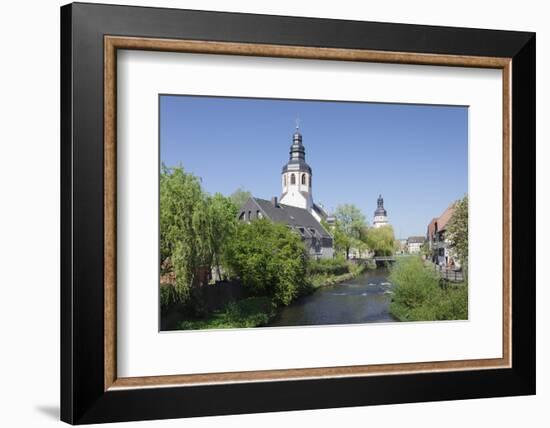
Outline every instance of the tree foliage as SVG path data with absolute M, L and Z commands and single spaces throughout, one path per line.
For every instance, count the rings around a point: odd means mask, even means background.
M 244 285 L 255 295 L 271 295 L 276 304 L 288 305 L 298 294 L 305 285 L 307 252 L 299 236 L 288 229 L 285 225 L 273 223 L 266 219 L 258 219 L 249 223 L 238 223 L 236 234 L 228 250 L 228 262 L 232 269 L 240 278 Z
M 178 300 L 184 302 L 189 299 L 191 287 L 196 283 L 199 269 L 209 269 L 214 262 L 218 269 L 223 258 L 224 248 L 235 232 L 237 209 L 231 200 L 220 194 L 210 196 L 203 191 L 199 178 L 187 172 L 181 167 L 169 168 L 162 164 L 160 179 L 160 242 L 161 266 L 168 266 L 175 274 L 175 294 Z
M 216 193 L 215 195 L 207 198 L 208 215 L 209 225 L 209 237 L 214 265 L 216 267 L 218 278 L 222 278 L 221 270 L 221 266 L 225 264 L 225 251 L 236 231 L 237 223 L 237 219 L 238 208 L 230 198 L 224 197 L 221 193 Z
M 450 242 L 450 247 L 452 248 L 461 264 L 466 275 L 467 272 L 468 260 L 468 196 L 466 195 L 456 203 L 454 212 L 447 227 L 447 237 Z
M 369 228 L 366 235 L 366 242 L 369 248 L 374 252 L 375 256 L 388 256 L 394 254 L 398 245 L 398 242 L 395 238 L 393 228 L 388 225 L 377 228 Z
M 433 251 L 432 250 L 428 241 L 425 241 L 421 246 L 420 250 L 420 254 L 427 259 L 429 259 L 431 256 Z
M 230 198 L 237 208 L 238 209 L 242 207 L 248 200 L 252 195 L 250 192 L 242 188 L 237 188 L 230 196 Z
M 334 257 L 336 258 L 312 260 L 309 260 L 307 270 L 308 275 L 316 275 L 320 274 L 331 275 L 341 275 L 350 272 L 350 268 L 351 262 L 346 261 L 344 258 L 340 257 Z
M 364 242 L 367 226 L 367 222 L 364 215 L 359 208 L 352 204 L 344 204 L 337 207 L 334 214 L 336 220 L 332 229 L 335 249 L 338 252 L 343 252 L 348 260 L 349 254 L 351 248 L 356 248 L 362 250 L 366 249 Z

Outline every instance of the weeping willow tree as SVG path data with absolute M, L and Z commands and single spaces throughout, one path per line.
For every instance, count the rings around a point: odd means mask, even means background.
M 237 188 L 230 196 L 230 198 L 237 208 L 239 208 L 243 206 L 248 200 L 252 196 L 251 192 L 248 191 L 242 188 Z
M 209 269 L 214 265 L 221 278 L 221 267 L 224 257 L 225 247 L 235 232 L 237 208 L 231 200 L 218 193 L 212 196 L 203 191 L 199 178 L 187 172 L 181 167 L 169 168 L 162 164 L 160 179 L 160 245 L 161 265 L 174 274 L 175 278 L 174 289 L 177 301 L 184 302 L 189 298 L 192 286 L 196 284 L 198 272 L 202 269 Z
M 161 170 L 160 181 L 160 242 L 161 264 L 170 266 L 174 273 L 176 279 L 174 285 L 177 297 L 181 301 L 186 301 L 189 297 L 190 290 L 200 267 L 211 263 L 212 255 L 211 241 L 209 235 L 209 225 L 206 199 L 201 187 L 200 181 L 196 176 L 184 172 L 183 167 L 169 168 L 163 165 Z
M 397 241 L 395 238 L 393 228 L 388 225 L 377 228 L 370 228 L 367 233 L 366 242 L 369 248 L 374 252 L 375 256 L 388 256 L 393 254 L 396 250 Z
M 212 253 L 213 263 L 216 269 L 218 278 L 222 278 L 222 265 L 226 265 L 226 250 L 236 232 L 237 220 L 236 221 L 238 210 L 237 206 L 230 198 L 224 197 L 221 193 L 217 193 L 213 196 L 207 198 L 208 220 L 209 220 L 208 229 L 210 245 L 210 249 Z

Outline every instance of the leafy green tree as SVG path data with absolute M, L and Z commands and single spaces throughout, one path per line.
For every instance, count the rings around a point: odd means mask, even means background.
M 249 223 L 238 223 L 236 233 L 227 253 L 228 263 L 240 278 L 245 286 L 254 294 L 259 296 L 264 295 L 271 296 L 276 304 L 288 305 L 306 285 L 307 252 L 299 236 L 288 229 L 285 225 L 273 223 L 266 219 L 258 219 Z
M 230 197 L 234 204 L 236 205 L 237 209 L 240 209 L 248 200 L 253 195 L 248 191 L 243 189 L 243 188 L 239 188 L 233 192 Z
M 426 258 L 426 259 L 430 259 L 430 258 L 432 254 L 432 250 L 430 249 L 430 245 L 428 241 L 425 241 L 421 246 L 420 250 L 420 254 Z
M 182 167 L 169 168 L 162 164 L 160 179 L 160 223 L 161 237 L 160 242 L 161 262 L 164 266 L 168 260 L 175 273 L 176 279 L 175 288 L 178 299 L 184 303 L 189 297 L 191 288 L 196 279 L 197 272 L 201 266 L 210 265 L 212 258 L 212 240 L 209 232 L 210 226 L 207 201 L 201 187 L 200 180 L 193 175 L 184 171 Z
M 333 228 L 334 244 L 337 251 L 343 251 L 347 259 L 349 259 L 349 253 L 351 248 L 357 248 L 361 246 L 361 242 L 367 228 L 367 222 L 364 215 L 358 207 L 352 204 L 344 204 L 337 207 L 334 214 L 336 219 L 335 224 Z
M 346 236 L 342 230 L 336 222 L 330 224 L 322 219 L 320 224 L 332 235 L 333 239 L 333 246 L 336 256 L 341 255 L 345 256 L 346 249 L 348 246 L 348 240 Z
M 225 249 L 230 242 L 236 232 L 238 208 L 231 198 L 228 198 L 217 192 L 215 195 L 207 198 L 207 202 L 208 212 L 210 248 L 212 249 L 212 256 L 217 272 L 218 278 L 222 277 L 220 266 L 224 263 L 224 253 Z
M 377 228 L 370 228 L 367 233 L 366 242 L 369 248 L 374 252 L 375 256 L 387 256 L 391 255 L 395 252 L 396 246 L 396 241 L 393 229 L 390 225 Z
M 349 256 L 349 250 L 352 245 L 352 240 L 343 230 L 337 220 L 328 230 L 330 230 L 333 236 L 333 241 L 334 249 L 337 254 L 343 254 L 347 259 Z
M 447 227 L 447 237 L 450 242 L 450 246 L 455 253 L 463 268 L 464 274 L 467 275 L 468 261 L 468 196 L 466 195 L 456 203 L 454 212 Z

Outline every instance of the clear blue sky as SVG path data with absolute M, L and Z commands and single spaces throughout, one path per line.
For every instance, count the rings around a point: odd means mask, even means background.
M 300 127 L 306 152 L 306 160 L 313 170 L 313 198 L 331 211 L 340 204 L 353 203 L 361 209 L 371 224 L 379 192 L 383 195 L 390 222 L 400 238 L 416 235 L 425 235 L 427 225 L 433 217 L 440 215 L 450 203 L 466 194 L 468 186 L 468 107 L 285 100 L 161 95 L 160 101 L 160 159 L 168 166 L 182 165 L 185 170 L 201 177 L 205 191 L 228 195 L 241 186 L 255 196 L 267 199 L 281 194 L 281 168 L 287 161 L 296 117 L 300 117 Z

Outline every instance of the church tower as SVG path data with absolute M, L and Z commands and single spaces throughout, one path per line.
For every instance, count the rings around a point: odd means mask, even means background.
M 290 157 L 288 162 L 283 166 L 281 178 L 282 190 L 280 201 L 283 204 L 302 208 L 312 212 L 314 206 L 312 196 L 312 170 L 305 160 L 305 149 L 302 143 L 302 137 L 297 123 L 296 129 L 293 135 L 293 141 L 290 150 Z
M 373 226 L 373 227 L 378 228 L 380 227 L 389 225 L 388 219 L 387 216 L 387 212 L 384 207 L 383 204 L 383 199 L 381 195 L 380 194 L 377 200 L 377 208 L 374 213 Z

